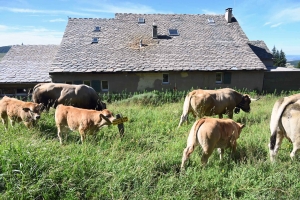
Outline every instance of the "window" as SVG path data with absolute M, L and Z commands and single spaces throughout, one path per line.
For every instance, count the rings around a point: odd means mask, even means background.
M 101 27 L 97 26 L 96 26 L 94 30 L 95 32 L 99 32 L 101 29 Z
M 215 25 L 215 23 L 214 19 L 210 18 L 208 20 L 207 18 L 208 24 L 213 25 Z
M 72 81 L 65 81 L 66 84 L 72 84 Z
M 94 37 L 92 40 L 92 43 L 98 43 L 98 38 Z
M 138 18 L 138 23 L 141 24 L 145 23 L 145 19 L 143 18 Z
M 169 36 L 178 36 L 179 34 L 177 29 L 169 29 L 168 32 L 169 32 Z
M 163 74 L 163 78 L 162 83 L 169 83 L 169 74 Z
M 222 79 L 223 73 L 221 72 L 217 72 L 216 75 L 216 83 L 222 83 Z
M 101 81 L 101 90 L 104 91 L 108 91 L 109 90 L 109 86 L 108 81 Z
M 82 82 L 84 83 L 83 84 L 90 86 L 90 81 L 86 80 Z

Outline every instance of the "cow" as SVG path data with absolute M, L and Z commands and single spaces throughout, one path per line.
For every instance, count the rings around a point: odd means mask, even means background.
M 11 126 L 14 126 L 15 121 L 19 122 L 23 121 L 23 122 L 27 128 L 29 128 L 33 126 L 40 118 L 41 108 L 42 110 L 42 104 L 39 104 L 31 102 L 25 102 L 17 99 L 4 96 L 0 101 L 0 116 L 3 123 L 6 129 L 8 128 L 8 119 L 10 120 L 11 124 Z
M 62 139 L 63 132 L 65 132 L 68 128 L 73 131 L 79 131 L 81 138 L 81 143 L 83 143 L 85 138 L 87 134 L 92 134 L 98 130 L 105 125 L 111 125 L 116 119 L 111 111 L 105 109 L 101 111 L 92 110 L 88 109 L 77 108 L 72 106 L 66 106 L 61 104 L 56 107 L 55 113 L 55 121 L 57 128 L 60 144 L 63 144 Z
M 227 119 L 209 118 L 205 117 L 196 121 L 193 125 L 188 136 L 186 148 L 183 151 L 181 169 L 183 169 L 185 163 L 188 159 L 190 155 L 194 150 L 195 147 L 200 144 L 203 150 L 203 154 L 201 160 L 201 161 L 204 166 L 207 162 L 214 149 L 217 148 L 220 155 L 220 159 L 222 160 L 225 148 L 230 148 L 233 156 L 234 151 L 235 152 L 237 144 L 237 139 L 239 138 L 242 128 L 243 130 L 244 125 L 236 122 L 231 119 Z
M 233 112 L 238 113 L 241 109 L 245 112 L 250 112 L 250 102 L 257 99 L 251 99 L 249 95 L 245 94 L 244 95 L 230 88 L 222 88 L 224 89 L 212 90 L 204 90 L 200 89 L 191 91 L 193 92 L 188 93 L 185 99 L 183 107 L 183 111 L 178 127 L 180 127 L 187 119 L 190 112 L 196 117 L 196 116 L 200 118 L 204 116 L 208 116 L 219 115 L 219 118 L 223 118 L 223 114 L 227 114 L 231 120 L 233 117 Z
M 102 110 L 106 108 L 105 103 L 101 102 L 101 99 L 93 88 L 89 86 L 83 84 L 79 85 L 74 85 L 58 83 L 41 83 L 36 85 L 33 89 L 32 94 L 32 98 L 33 102 L 38 103 L 42 103 L 45 107 L 46 110 L 49 110 L 52 105 L 55 109 L 58 104 L 70 105 L 76 107 L 88 109 Z
M 271 162 L 274 162 L 277 154 L 282 142 L 282 141 L 285 136 L 293 145 L 293 149 L 290 155 L 292 161 L 296 153 L 300 148 L 300 94 L 295 94 L 290 96 L 281 98 L 276 101 L 273 107 L 270 122 L 270 131 L 271 133 L 269 146 L 270 158 Z

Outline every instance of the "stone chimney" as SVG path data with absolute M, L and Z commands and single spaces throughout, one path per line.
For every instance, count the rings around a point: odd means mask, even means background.
M 232 13 L 232 8 L 228 8 L 224 11 L 226 11 L 225 14 L 225 18 L 228 23 L 231 23 Z
M 158 35 L 157 34 L 157 26 L 155 22 L 153 22 L 153 34 L 152 35 L 154 39 L 157 39 Z

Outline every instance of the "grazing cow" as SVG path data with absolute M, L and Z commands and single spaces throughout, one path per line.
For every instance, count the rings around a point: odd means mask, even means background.
M 23 122 L 28 128 L 33 126 L 36 121 L 40 118 L 40 114 L 42 106 L 42 104 L 39 104 L 31 102 L 25 102 L 17 99 L 4 96 L 0 101 L 0 116 L 4 125 L 5 125 L 6 129 L 8 128 L 8 118 L 10 121 L 12 126 L 13 126 L 15 121 L 19 122 L 23 121 Z
M 276 101 L 273 107 L 271 117 L 270 124 L 270 128 L 271 134 L 269 146 L 270 155 L 270 159 L 272 162 L 275 161 L 275 157 L 281 145 L 283 138 L 286 137 L 293 145 L 293 149 L 289 156 L 293 159 L 296 153 L 300 148 L 300 94 L 296 94 L 286 97 L 282 98 Z
M 47 111 L 52 105 L 55 109 L 58 104 L 70 105 L 76 107 L 88 109 L 102 110 L 106 108 L 105 103 L 101 102 L 100 98 L 96 92 L 93 88 L 83 84 L 81 85 L 75 85 L 56 83 L 41 83 L 36 85 L 33 89 L 32 96 L 33 102 L 38 103 L 43 103 Z
M 190 131 L 187 141 L 187 146 L 183 152 L 181 168 L 184 168 L 185 163 L 188 159 L 190 155 L 194 150 L 194 149 L 199 143 L 203 149 L 203 153 L 201 161 L 204 166 L 207 162 L 214 149 L 217 148 L 220 154 L 220 159 L 222 159 L 225 148 L 231 148 L 233 154 L 236 149 L 237 141 L 240 135 L 242 129 L 244 125 L 236 122 L 231 119 L 206 118 L 201 118 L 194 123 Z
M 185 98 L 183 107 L 183 111 L 178 127 L 182 125 L 184 121 L 186 121 L 190 112 L 192 112 L 195 117 L 197 116 L 200 118 L 206 116 L 219 115 L 219 118 L 223 118 L 223 114 L 227 114 L 231 120 L 233 117 L 233 111 L 238 114 L 241 108 L 244 112 L 250 112 L 250 106 L 251 100 L 257 100 L 255 99 L 251 99 L 248 94 L 243 95 L 236 91 L 230 88 L 222 88 L 224 89 L 212 90 L 204 90 L 200 89 L 190 92 Z
M 57 106 L 55 113 L 55 120 L 58 131 L 58 135 L 61 145 L 62 143 L 62 135 L 64 131 L 68 128 L 73 131 L 79 130 L 81 137 L 82 144 L 87 134 L 92 134 L 99 129 L 105 125 L 111 125 L 116 119 L 110 111 L 106 109 L 100 111 L 85 109 L 78 108 L 71 106 L 65 106 L 61 104 Z

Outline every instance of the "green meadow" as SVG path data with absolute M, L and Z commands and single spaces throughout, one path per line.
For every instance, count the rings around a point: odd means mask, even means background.
M 5 130 L 1 122 L 0 130 L 0 199 L 37 199 L 131 199 L 197 199 L 296 199 L 300 197 L 300 186 L 299 171 L 300 167 L 299 156 L 292 162 L 289 156 L 293 146 L 285 138 L 275 164 L 270 163 L 268 146 L 270 134 L 269 127 L 271 111 L 275 101 L 279 98 L 294 93 L 290 92 L 278 95 L 272 94 L 259 95 L 254 92 L 250 92 L 251 96 L 261 98 L 251 103 L 251 113 L 242 112 L 233 116 L 235 121 L 245 124 L 239 139 L 237 149 L 233 160 L 229 154 L 229 150 L 225 152 L 224 158 L 221 162 L 216 150 L 210 158 L 208 164 L 203 167 L 200 162 L 202 151 L 199 145 L 195 150 L 186 164 L 184 171 L 180 171 L 182 152 L 186 145 L 187 136 L 192 125 L 196 119 L 191 115 L 189 117 L 190 123 L 177 128 L 182 112 L 182 108 L 185 95 L 181 94 L 175 98 L 170 94 L 162 97 L 155 93 L 134 95 L 129 98 L 122 96 L 112 98 L 106 96 L 107 106 L 113 113 L 128 117 L 128 122 L 124 122 L 125 130 L 125 136 L 121 138 L 116 125 L 103 127 L 94 135 L 89 135 L 85 142 L 81 145 L 79 132 L 69 132 L 68 137 L 64 139 L 64 145 L 60 145 L 57 135 L 54 118 L 54 109 L 44 113 L 35 128 L 28 129 L 22 124 L 18 124 Z

